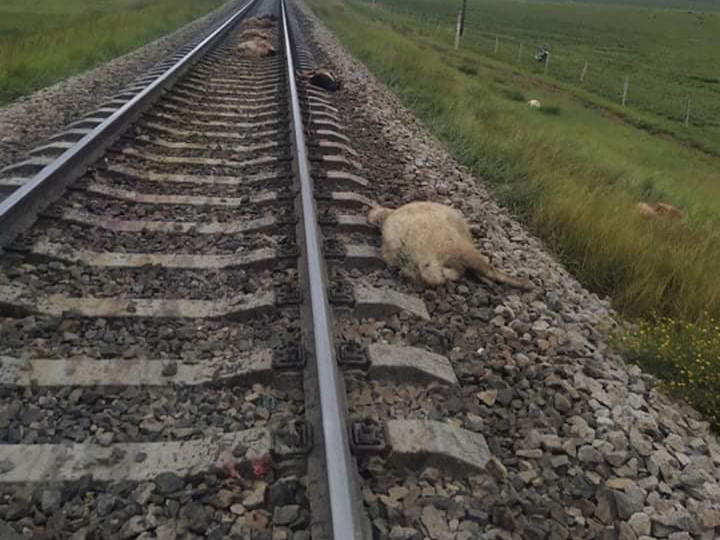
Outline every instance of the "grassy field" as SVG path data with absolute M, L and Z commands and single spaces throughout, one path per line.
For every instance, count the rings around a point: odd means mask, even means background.
M 509 0 L 469 0 L 463 46 L 483 55 L 516 65 L 518 69 L 535 76 L 542 74 L 544 66 L 531 60 L 537 46 L 546 45 L 552 49 L 547 78 L 570 84 L 619 104 L 625 77 L 629 76 L 628 103 L 638 110 L 651 114 L 650 124 L 720 155 L 720 76 L 712 59 L 720 57 L 720 14 L 701 10 L 713 7 L 711 2 L 688 3 L 668 0 L 663 5 L 687 7 L 680 9 L 650 9 L 646 7 L 593 3 L 557 3 Z M 378 0 L 380 5 L 396 10 L 408 11 L 421 20 L 431 19 L 433 28 L 439 23 L 449 44 L 453 38 L 454 23 L 459 3 L 436 0 Z M 685 101 L 690 97 L 690 127 L 684 127 Z M 588 67 L 584 80 L 579 82 L 586 62 Z M 499 44 L 497 55 L 495 51 L 496 36 Z
M 223 0 L 0 0 L 0 105 L 129 51 L 198 17 L 220 5 Z
M 658 361 L 656 373 L 679 380 L 692 369 L 681 370 L 699 354 L 711 362 L 708 373 L 720 373 L 720 350 L 717 343 L 693 338 L 697 328 L 704 328 L 720 310 L 720 159 L 666 137 L 655 135 L 620 120 L 608 102 L 560 83 L 549 85 L 545 79 L 517 70 L 516 66 L 466 48 L 455 52 L 445 36 L 419 21 L 351 0 L 308 0 L 312 8 L 337 33 L 343 43 L 401 98 L 446 145 L 456 158 L 488 181 L 500 200 L 530 226 L 588 288 L 613 298 L 614 304 L 625 316 L 646 321 L 639 327 L 645 337 L 624 341 L 635 357 L 646 359 L 658 350 L 660 337 L 671 328 L 685 354 L 669 349 L 675 371 Z M 682 223 L 654 223 L 638 217 L 633 207 L 638 201 L 666 200 L 688 211 Z M 671 388 L 716 419 L 715 401 L 703 402 L 698 380 L 692 373 L 684 386 Z M 525 102 L 533 97 L 544 103 L 541 110 L 529 109 Z M 655 121 L 648 113 L 633 111 L 635 117 Z M 706 383 L 718 395 L 720 380 Z M 656 323 L 664 326 L 655 333 Z

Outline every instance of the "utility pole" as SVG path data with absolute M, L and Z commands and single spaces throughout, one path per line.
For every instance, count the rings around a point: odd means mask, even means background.
M 460 38 L 464 31 L 464 25 L 466 8 L 467 0 L 462 0 L 461 8 L 458 14 L 456 28 L 455 40 L 454 47 L 456 50 L 459 48 Z
M 456 28 L 454 46 L 454 48 L 456 51 L 459 47 L 461 31 L 462 21 L 462 13 L 460 10 L 457 15 Z

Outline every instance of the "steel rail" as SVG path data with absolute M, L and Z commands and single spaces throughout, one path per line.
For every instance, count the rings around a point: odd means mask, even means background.
M 258 0 L 250 0 L 247 4 L 233 13 L 225 22 L 141 91 L 35 175 L 0 204 L 0 248 L 12 241 L 22 228 L 31 224 L 37 214 L 50 204 L 68 185 L 81 176 L 86 169 L 108 148 L 127 127 L 159 97 L 162 92 L 173 85 L 191 66 L 220 41 Z
M 334 540 L 360 540 L 364 538 L 361 515 L 354 485 L 354 468 L 350 448 L 346 417 L 345 395 L 335 357 L 331 311 L 329 305 L 326 287 L 325 272 L 321 250 L 320 232 L 313 193 L 313 182 L 310 173 L 295 72 L 286 5 L 286 0 L 281 0 L 284 45 L 286 54 L 293 135 L 297 162 L 297 173 L 300 181 L 308 279 L 310 290 L 315 358 L 317 365 L 327 482 L 328 486 L 333 536 Z

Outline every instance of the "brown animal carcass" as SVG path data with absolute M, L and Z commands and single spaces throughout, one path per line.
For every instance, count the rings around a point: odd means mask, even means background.
M 668 203 L 659 202 L 651 203 L 640 202 L 636 204 L 637 211 L 643 216 L 648 218 L 659 219 L 661 218 L 673 220 L 679 220 L 683 218 L 684 214 L 682 210 Z
M 257 28 L 250 28 L 243 31 L 240 35 L 240 40 L 245 40 L 253 38 L 259 38 L 267 40 L 270 40 L 270 34 L 266 30 L 262 30 Z
M 338 91 L 341 87 L 341 81 L 339 81 L 331 71 L 323 68 L 316 68 L 318 69 L 307 70 L 300 73 L 301 78 L 309 82 L 309 84 L 322 88 L 329 91 Z
M 641 216 L 649 218 L 652 217 L 656 217 L 656 213 L 654 209 L 650 204 L 643 202 L 639 202 L 636 206 L 637 210 Z
M 261 17 L 251 17 L 247 19 L 241 23 L 242 26 L 248 28 L 271 28 L 275 25 L 274 20 L 277 19 L 273 16 L 263 16 Z
M 682 210 L 668 203 L 658 202 L 655 205 L 655 210 L 658 214 L 675 220 L 682 219 L 684 215 Z
M 257 58 L 261 58 L 276 55 L 276 50 L 268 40 L 256 37 L 242 42 L 238 46 L 238 51 L 244 56 Z

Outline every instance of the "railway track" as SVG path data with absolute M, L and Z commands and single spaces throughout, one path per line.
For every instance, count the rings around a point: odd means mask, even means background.
M 236 0 L 236 12 L 205 37 L 187 46 L 0 175 L 0 540 L 181 540 L 190 539 L 331 540 L 423 540 L 714 539 L 720 529 L 719 447 L 699 415 L 662 397 L 639 368 L 627 366 L 609 347 L 600 329 L 607 308 L 570 278 L 450 160 L 375 86 L 310 20 L 301 6 L 278 0 Z M 436 289 L 418 290 L 381 261 L 378 234 L 364 218 L 376 200 L 397 206 L 421 195 L 461 208 L 479 228 L 483 249 L 502 267 L 530 274 L 544 286 L 521 294 L 502 286 L 463 279 Z M 274 56 L 250 60 L 236 50 L 248 16 L 273 15 Z M 347 79 L 342 93 L 324 92 L 296 74 L 321 62 L 332 62 Z
M 483 436 L 437 420 L 397 418 L 345 394 L 348 380 L 356 397 L 378 380 L 453 388 L 458 382 L 447 358 L 422 349 L 369 339 L 362 329 L 367 318 L 429 321 L 428 309 L 418 297 L 354 279 L 365 270 L 382 267 L 375 234 L 363 218 L 373 199 L 333 96 L 296 78 L 296 71 L 316 64 L 285 4 L 270 0 L 247 3 L 206 39 L 156 67 L 131 87 L 30 154 L 27 160 L 0 172 L 0 238 L 4 247 L 0 262 L 0 538 L 269 538 L 280 540 L 369 538 L 379 533 L 362 501 L 360 474 L 378 456 L 411 471 L 430 464 L 443 470 L 482 471 L 490 457 Z M 236 50 L 246 16 L 275 14 L 273 33 L 278 55 L 260 59 L 242 58 Z

